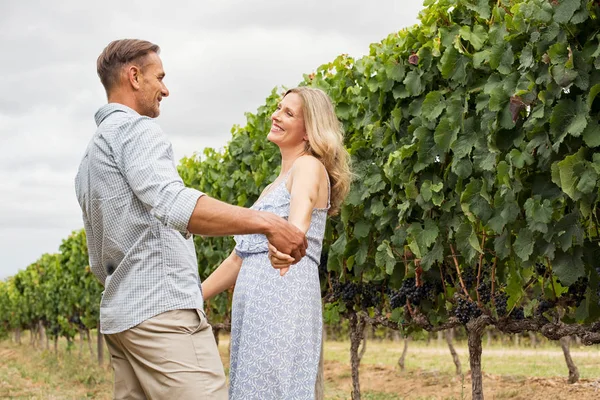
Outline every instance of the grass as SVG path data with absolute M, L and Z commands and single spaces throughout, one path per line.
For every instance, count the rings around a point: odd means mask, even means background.
M 361 398 L 364 400 L 403 400 L 404 398 L 396 395 L 378 392 L 366 392 L 361 394 Z M 334 400 L 343 400 L 348 399 L 348 393 L 337 393 L 339 394 L 332 393 L 328 393 L 327 399 Z
M 499 345 L 484 346 L 482 357 L 482 370 L 489 374 L 508 376 L 538 377 L 542 378 L 568 376 L 568 371 L 561 348 L 557 346 L 543 346 L 536 349 L 521 347 L 503 347 Z M 406 370 L 423 370 L 448 374 L 455 373 L 455 367 L 446 344 L 440 345 L 433 342 L 428 345 L 424 342 L 410 342 L 405 362 Z M 395 366 L 402 352 L 403 346 L 401 342 L 372 342 L 367 342 L 367 350 L 363 359 L 363 364 Z M 596 346 L 591 347 L 571 348 L 571 355 L 579 370 L 581 378 L 593 379 L 600 376 L 600 347 Z M 328 342 L 325 348 L 325 359 L 349 364 L 349 342 Z M 468 350 L 465 343 L 457 343 L 455 347 L 462 365 L 463 371 L 469 371 Z
M 18 345 L 4 340 L 0 345 L 0 398 L 31 399 L 110 399 L 112 395 L 112 371 L 108 365 L 109 351 L 105 350 L 106 361 L 104 367 L 99 367 L 85 345 L 80 355 L 78 346 L 67 352 L 66 342 L 60 342 L 58 356 L 53 351 L 33 350 L 28 344 Z M 441 399 L 464 399 L 470 397 L 470 379 L 455 376 L 453 362 L 446 345 L 432 341 L 429 345 L 418 341 L 409 343 L 405 371 L 401 373 L 396 365 L 403 348 L 403 342 L 369 340 L 361 366 L 361 386 L 362 398 L 366 400 Z M 523 397 L 524 387 L 529 387 L 541 396 L 544 387 L 533 387 L 532 377 L 559 379 L 564 380 L 568 373 L 560 347 L 548 345 L 537 349 L 494 346 L 487 347 L 485 345 L 482 359 L 484 376 L 499 376 L 484 384 L 484 388 L 493 389 L 492 399 L 522 399 L 537 400 L 536 396 Z M 351 388 L 351 375 L 349 365 L 349 341 L 334 342 L 330 341 L 325 344 L 325 393 L 328 400 L 348 399 Z M 572 348 L 572 355 L 582 378 L 595 379 L 600 375 L 600 347 Z M 466 344 L 458 343 L 456 349 L 462 362 L 463 372 L 469 371 Z M 221 336 L 220 347 L 226 370 L 228 366 L 227 356 L 228 336 Z M 583 394 L 572 398 L 570 393 L 568 398 L 588 399 Z M 560 393 L 560 389 L 552 388 L 553 393 Z M 23 337 L 23 343 L 28 343 L 28 337 Z M 552 400 L 560 400 L 560 396 L 555 396 Z
M 22 399 L 52 399 L 56 398 L 73 399 L 91 398 L 98 399 L 109 399 L 112 388 L 112 374 L 104 367 L 98 367 L 87 352 L 80 358 L 76 352 L 60 352 L 57 357 L 51 352 L 34 350 L 24 345 L 19 346 L 11 343 L 3 342 L 0 347 L 0 398 Z

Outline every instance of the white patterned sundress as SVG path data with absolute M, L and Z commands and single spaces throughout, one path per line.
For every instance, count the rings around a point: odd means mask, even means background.
M 312 213 L 310 226 L 307 233 L 308 246 L 306 256 L 298 263 L 292 266 L 283 277 L 270 265 L 266 236 L 259 234 L 235 236 L 237 253 L 243 260 L 233 294 L 229 394 L 231 400 L 300 400 L 314 399 L 316 378 L 320 356 L 322 335 L 322 305 L 318 269 L 329 203 L 327 208 L 315 208 Z M 290 208 L 290 194 L 286 187 L 289 172 L 282 181 L 253 205 L 252 209 L 271 212 L 287 219 Z

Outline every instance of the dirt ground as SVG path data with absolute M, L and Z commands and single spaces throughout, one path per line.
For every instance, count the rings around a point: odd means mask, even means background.
M 380 392 L 394 394 L 403 399 L 471 399 L 471 382 L 468 370 L 463 381 L 460 377 L 422 371 L 401 372 L 398 368 L 386 366 L 363 365 L 360 371 L 361 392 Z M 486 399 L 545 400 L 593 400 L 600 399 L 600 381 L 584 380 L 572 385 L 567 383 L 566 378 L 514 378 L 495 376 L 484 373 L 484 395 Z M 347 393 L 351 392 L 352 382 L 349 367 L 339 362 L 330 361 L 325 363 L 326 385 Z
M 78 359 L 75 355 L 71 363 L 64 357 L 49 368 L 48 359 L 45 364 L 40 362 L 43 353 L 31 350 L 26 346 L 10 345 L 0 349 L 0 399 L 78 399 L 89 398 L 103 400 L 112 398 L 112 372 L 107 364 L 101 368 L 95 366 L 92 360 Z M 471 383 L 468 370 L 463 378 L 447 373 L 421 369 L 402 371 L 395 365 L 376 365 L 365 363 L 360 368 L 360 381 L 363 400 L 391 400 L 410 399 L 415 400 L 436 399 L 471 399 Z M 583 400 L 600 399 L 600 379 L 582 379 L 577 383 L 572 385 L 567 383 L 566 378 L 548 378 L 514 377 L 484 374 L 484 394 L 486 399 L 547 400 Z M 325 373 L 326 399 L 335 400 L 350 399 L 352 384 L 350 367 L 348 363 L 334 360 L 325 360 Z M 224 363 L 227 367 L 227 358 L 223 357 Z

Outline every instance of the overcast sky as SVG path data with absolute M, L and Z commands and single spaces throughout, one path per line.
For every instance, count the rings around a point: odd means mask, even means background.
M 82 228 L 81 212 L 75 197 L 73 181 L 83 152 L 95 129 L 94 112 L 107 101 L 95 70 L 95 60 L 109 41 L 120 38 L 142 38 L 160 45 L 170 96 L 161 103 L 161 114 L 158 121 L 172 142 L 177 160 L 208 147 L 220 148 L 226 145 L 233 124 L 245 124 L 244 112 L 254 112 L 275 86 L 293 87 L 302 80 L 302 76 L 343 53 L 358 57 L 368 53 L 370 43 L 378 42 L 389 34 L 416 23 L 422 0 L 327 0 L 282 1 L 260 0 L 146 1 L 2 1 L 0 17 L 0 200 L 0 280 L 26 267 L 47 252 L 57 252 L 61 242 L 71 231 Z

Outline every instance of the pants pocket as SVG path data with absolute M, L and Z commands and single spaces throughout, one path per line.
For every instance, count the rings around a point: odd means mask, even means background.
M 199 309 L 190 310 L 190 311 L 194 311 L 194 324 L 189 328 L 191 328 L 188 332 L 189 335 L 193 335 L 200 331 L 207 328 L 209 326 L 208 323 L 206 315 L 203 310 Z

